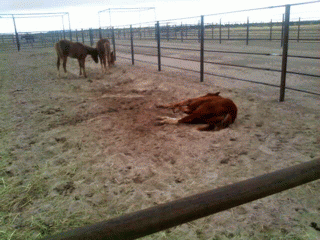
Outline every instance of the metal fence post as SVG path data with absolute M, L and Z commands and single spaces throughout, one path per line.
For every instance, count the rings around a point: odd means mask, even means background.
M 19 37 L 16 26 L 14 15 L 12 15 L 14 26 L 15 30 L 16 42 L 18 51 L 20 51 L 20 44 Z
M 272 29 L 273 25 L 272 20 L 271 18 L 270 25 L 270 41 L 272 41 Z
M 113 49 L 114 57 L 115 62 L 116 60 L 116 44 L 115 40 L 114 27 L 112 27 L 112 32 L 111 30 L 112 37 Z
M 290 5 L 286 5 L 285 8 L 285 17 L 283 27 L 283 44 L 282 63 L 281 75 L 280 94 L 280 102 L 284 101 L 285 91 L 286 72 L 287 70 L 287 61 L 288 47 L 289 37 L 290 9 Z
M 159 21 L 157 21 L 156 26 L 156 36 L 157 40 L 158 56 L 158 71 L 161 71 L 161 53 L 160 38 L 160 30 Z
M 92 47 L 93 45 L 93 35 L 91 27 L 89 30 L 90 44 Z
M 281 32 L 281 47 L 283 47 L 283 43 L 284 29 L 284 20 L 285 22 L 284 18 L 285 20 L 284 15 L 283 13 L 282 17 Z
M 81 29 L 82 37 L 82 42 L 84 45 L 84 31 L 85 30 Z
M 181 22 L 181 42 L 183 42 L 183 24 Z
M 189 38 L 188 37 L 188 25 L 186 23 L 185 28 L 185 39 Z
M 132 25 L 130 25 L 130 34 L 131 48 L 131 53 L 132 61 L 132 65 L 134 65 L 134 53 L 133 38 L 133 32 Z
M 197 38 L 198 42 L 201 43 L 201 22 L 196 26 Z
M 200 39 L 200 82 L 203 82 L 204 80 L 204 30 L 205 32 L 204 23 L 204 17 L 202 14 L 201 18 Z
M 69 32 L 70 36 L 69 34 L 70 37 L 70 41 L 72 41 L 72 32 L 71 28 L 70 19 L 69 13 L 67 13 L 69 26 Z
M 219 42 L 221 45 L 222 41 L 222 25 L 221 20 L 220 18 L 219 31 Z
M 249 17 L 247 17 L 247 27 L 246 40 L 246 45 L 248 45 L 249 41 Z
M 214 40 L 214 24 L 212 22 L 212 40 Z
M 298 30 L 297 35 L 297 42 L 299 42 L 300 38 L 300 16 L 299 18 L 298 24 L 298 28 L 297 32 Z
M 174 25 L 173 30 L 174 28 L 174 40 L 177 40 L 177 25 Z
M 100 26 L 99 31 L 99 39 L 102 39 L 102 30 Z
M 76 36 L 76 40 L 78 43 L 78 32 L 76 28 L 75 32 Z

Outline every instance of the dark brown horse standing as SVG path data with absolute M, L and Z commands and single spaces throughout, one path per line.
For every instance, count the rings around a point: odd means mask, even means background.
M 109 70 L 112 65 L 114 65 L 115 60 L 113 51 L 110 50 L 110 41 L 107 39 L 100 39 L 97 43 L 96 48 L 98 51 L 100 61 L 101 65 L 102 71 L 106 71 L 106 60 L 108 60 L 108 64 Z M 104 70 L 103 68 L 104 66 Z
M 98 63 L 98 52 L 96 48 L 93 48 L 85 45 L 81 43 L 68 41 L 69 40 L 61 40 L 55 44 L 55 48 L 58 56 L 57 63 L 57 67 L 60 78 L 60 70 L 59 72 L 60 64 L 60 59 L 64 60 L 63 61 L 63 66 L 65 74 L 67 72 L 66 68 L 67 58 L 69 57 L 78 59 L 79 64 L 80 68 L 80 74 L 78 75 L 82 75 L 82 69 L 83 71 L 84 77 L 87 77 L 85 70 L 85 61 L 86 57 L 88 54 L 92 56 L 93 60 L 97 63 Z

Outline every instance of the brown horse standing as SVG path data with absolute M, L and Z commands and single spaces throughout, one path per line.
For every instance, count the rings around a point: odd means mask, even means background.
M 164 117 L 160 117 L 161 123 L 177 124 L 181 123 L 198 124 L 204 123 L 209 125 L 197 129 L 202 131 L 215 130 L 219 130 L 227 127 L 234 122 L 237 116 L 237 108 L 233 101 L 230 99 L 219 96 L 219 92 L 216 93 L 208 93 L 207 95 L 196 98 L 188 99 L 184 101 L 176 103 L 164 105 L 159 105 L 156 107 L 164 108 L 168 108 L 174 110 L 179 110 L 189 115 L 180 119 L 174 118 Z
M 60 64 L 60 59 L 64 60 L 63 61 L 63 66 L 65 74 L 67 72 L 66 68 L 67 58 L 69 57 L 78 59 L 79 64 L 80 68 L 80 74 L 78 75 L 82 75 L 82 68 L 83 70 L 84 77 L 87 77 L 85 70 L 85 61 L 86 57 L 88 54 L 92 56 L 93 60 L 97 63 L 98 63 L 98 52 L 96 48 L 93 48 L 82 44 L 82 43 L 67 41 L 69 40 L 61 40 L 55 44 L 55 48 L 58 56 L 57 63 L 57 67 L 59 74 L 59 78 L 60 76 L 60 70 L 59 72 Z
M 96 48 L 98 51 L 98 53 L 101 65 L 102 71 L 106 70 L 106 58 L 108 61 L 108 66 L 110 69 L 111 65 L 114 65 L 115 60 L 113 51 L 110 50 L 110 43 L 108 39 L 100 39 L 97 43 Z M 103 68 L 104 66 L 104 70 Z

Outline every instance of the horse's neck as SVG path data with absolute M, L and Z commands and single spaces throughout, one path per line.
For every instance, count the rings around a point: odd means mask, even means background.
M 95 50 L 96 49 L 88 46 L 86 46 L 86 51 L 87 49 L 88 54 L 90 54 L 94 53 Z

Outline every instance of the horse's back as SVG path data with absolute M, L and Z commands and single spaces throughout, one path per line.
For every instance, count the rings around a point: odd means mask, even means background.
M 222 97 L 213 97 L 211 101 L 207 101 L 202 104 L 198 109 L 202 108 L 201 110 L 205 112 L 209 115 L 213 115 L 216 116 L 230 114 L 231 118 L 232 118 L 232 122 L 234 122 L 237 116 L 238 109 L 234 102 L 231 99 Z
M 96 47 L 99 53 L 102 54 L 103 54 L 110 49 L 110 41 L 107 39 L 100 39 L 97 43 Z
M 85 57 L 87 54 L 86 48 L 82 43 L 67 41 L 69 40 L 60 40 L 60 41 L 56 43 L 55 47 L 57 51 L 60 56 L 68 56 L 72 58 L 79 58 L 83 56 Z
M 55 47 L 56 51 L 60 54 L 58 55 L 68 56 L 69 54 L 73 43 L 71 41 L 65 40 L 62 40 L 58 41 L 55 45 Z
M 110 41 L 107 39 L 101 38 L 103 39 L 98 40 L 97 45 L 97 49 L 99 47 L 103 47 L 106 43 L 109 44 L 110 44 Z

